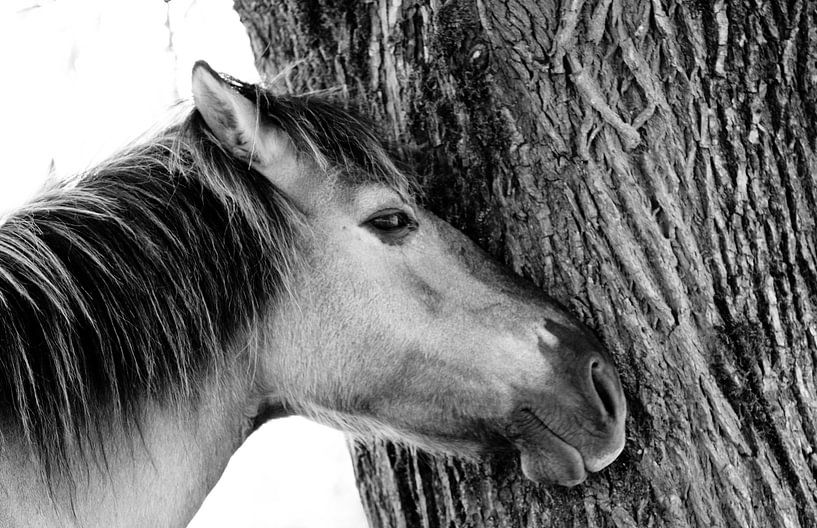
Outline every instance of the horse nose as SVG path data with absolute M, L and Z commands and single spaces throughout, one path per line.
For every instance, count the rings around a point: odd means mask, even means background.
M 626 417 L 626 402 L 617 371 L 611 361 L 599 355 L 592 355 L 586 363 L 586 398 L 591 409 L 590 416 L 591 427 L 595 430 L 597 440 L 592 447 L 585 452 L 585 467 L 592 472 L 599 471 L 611 463 L 623 449 L 624 443 L 624 424 Z
M 610 363 L 603 358 L 596 356 L 589 361 L 589 386 L 590 398 L 603 419 L 615 422 L 624 414 L 625 402 L 617 373 Z

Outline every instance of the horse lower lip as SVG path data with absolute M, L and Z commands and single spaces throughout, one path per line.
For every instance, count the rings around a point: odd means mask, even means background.
M 522 472 L 530 479 L 537 482 L 549 482 L 569 487 L 579 484 L 585 480 L 587 473 L 583 458 L 577 449 L 565 441 L 556 434 L 540 419 L 533 412 L 523 409 L 521 421 L 524 425 L 519 430 L 520 434 L 514 442 L 521 454 Z

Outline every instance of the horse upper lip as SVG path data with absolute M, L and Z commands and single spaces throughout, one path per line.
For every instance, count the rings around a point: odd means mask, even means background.
M 568 446 L 578 454 L 572 458 L 579 458 L 585 470 L 594 473 L 602 470 L 615 460 L 624 449 L 625 439 L 624 419 L 611 417 L 589 417 L 578 414 L 574 415 L 564 409 L 552 408 L 543 417 L 535 407 L 525 406 L 517 409 L 513 414 L 512 425 L 514 435 L 524 446 L 539 445 L 539 450 L 546 456 L 545 449 L 549 447 L 553 452 L 564 451 L 559 445 Z M 575 427 L 571 432 L 570 423 Z M 564 426 L 568 426 L 567 434 Z
M 526 424 L 534 426 L 534 430 L 538 429 L 547 431 L 561 441 L 569 445 L 571 445 L 539 416 L 534 410 L 528 407 L 524 407 L 519 409 L 516 413 L 515 417 L 521 417 L 523 422 L 526 422 Z M 517 419 L 517 423 L 521 422 Z M 519 431 L 523 433 L 526 431 Z

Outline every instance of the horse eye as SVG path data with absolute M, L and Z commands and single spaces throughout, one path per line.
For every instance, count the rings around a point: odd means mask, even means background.
M 416 228 L 417 224 L 410 215 L 402 211 L 394 210 L 383 212 L 369 219 L 365 224 L 380 234 L 392 236 L 401 236 Z
M 376 217 L 370 220 L 369 224 L 380 230 L 389 231 L 408 226 L 408 217 L 403 213 L 392 213 L 382 216 Z

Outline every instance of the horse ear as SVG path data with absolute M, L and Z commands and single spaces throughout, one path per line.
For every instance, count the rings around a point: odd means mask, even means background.
M 194 103 L 206 123 L 222 145 L 235 156 L 254 165 L 256 169 L 262 169 L 285 154 L 291 153 L 288 137 L 284 134 L 262 130 L 258 109 L 255 103 L 246 98 L 227 82 L 204 61 L 197 61 L 192 69 L 192 88 Z
M 238 158 L 252 162 L 252 140 L 256 133 L 256 105 L 230 87 L 205 61 L 197 61 L 193 68 L 192 75 L 192 88 L 194 103 L 208 126 L 225 148 Z
M 195 106 L 222 146 L 239 159 L 247 162 L 286 195 L 304 208 L 309 201 L 310 183 L 304 180 L 303 174 L 298 170 L 297 151 L 289 136 L 284 132 L 264 121 L 255 102 L 248 99 L 221 77 L 205 61 L 197 61 L 192 70 L 192 89 Z

